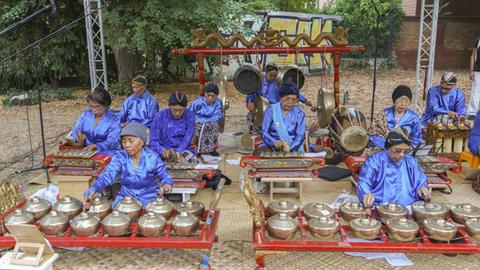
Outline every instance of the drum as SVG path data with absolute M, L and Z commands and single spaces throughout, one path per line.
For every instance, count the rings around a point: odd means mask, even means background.
M 280 87 L 283 83 L 288 82 L 292 82 L 290 83 L 296 84 L 299 90 L 304 86 L 305 81 L 305 77 L 303 73 L 299 67 L 295 65 L 291 65 L 280 68 L 279 71 L 277 78 L 279 86 Z
M 353 107 L 347 106 L 340 106 L 332 112 L 332 118 L 329 129 L 332 134 L 334 139 L 345 151 L 355 153 L 362 151 L 368 146 L 369 140 L 367 129 L 367 125 L 365 116 L 360 111 Z
M 262 88 L 263 80 L 262 75 L 257 66 L 250 64 L 245 64 L 240 67 L 235 71 L 233 80 L 235 88 L 241 93 L 248 95 L 255 93 L 257 90 Z

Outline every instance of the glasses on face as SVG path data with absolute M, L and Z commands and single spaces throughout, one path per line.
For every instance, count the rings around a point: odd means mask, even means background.
M 393 148 L 392 150 L 394 154 L 399 155 L 403 155 L 401 154 L 405 155 L 409 154 L 413 151 L 412 150 L 411 148 Z
M 410 103 L 410 99 L 407 97 L 404 97 L 396 99 L 396 103 L 397 102 L 400 104 L 408 104 Z
M 440 86 L 442 90 L 451 90 L 454 86 L 454 84 L 441 84 Z
M 170 109 L 173 114 L 182 114 L 186 109 L 187 108 L 176 109 L 172 109 L 172 108 Z
M 298 98 L 296 97 L 291 98 L 293 97 L 286 97 L 284 98 L 285 102 L 296 103 L 298 102 Z

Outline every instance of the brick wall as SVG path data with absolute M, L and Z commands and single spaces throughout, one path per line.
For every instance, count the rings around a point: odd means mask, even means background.
M 475 38 L 480 36 L 480 18 L 453 18 L 449 19 L 440 19 L 438 23 L 437 30 L 436 52 L 435 59 L 435 68 L 445 69 L 446 68 L 468 68 L 471 51 Z M 404 21 L 398 37 L 394 45 L 394 50 L 400 65 L 405 68 L 416 68 L 417 49 L 419 34 L 419 17 L 407 17 Z

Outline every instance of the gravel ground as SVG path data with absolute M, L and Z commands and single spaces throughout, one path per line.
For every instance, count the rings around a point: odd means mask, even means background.
M 39 166 L 42 158 L 41 137 L 38 106 L 20 107 L 0 107 L 0 135 L 2 142 L 0 149 L 0 180 L 14 178 L 22 182 L 31 177 L 30 173 L 17 175 L 15 171 Z M 79 89 L 75 92 L 75 99 L 66 101 L 56 101 L 43 104 L 43 123 L 48 152 L 55 148 L 60 136 L 69 131 L 81 113 L 86 107 L 85 99 L 88 89 Z M 341 72 L 341 95 L 347 92 L 349 93 L 349 104 L 356 106 L 369 118 L 371 108 L 373 71 L 368 69 L 346 70 Z M 391 104 L 391 93 L 395 87 L 400 84 L 408 85 L 413 89 L 415 85 L 415 70 L 391 69 L 378 71 L 377 78 L 377 91 L 375 101 L 375 111 Z M 237 91 L 230 81 L 227 90 L 227 95 L 230 102 L 230 107 L 226 113 L 226 132 L 246 131 L 246 116 L 247 111 L 244 104 L 244 96 Z M 190 101 L 194 98 L 196 91 L 195 83 L 156 86 L 154 93 L 162 108 L 166 108 L 168 95 L 175 90 L 180 90 L 187 93 Z M 321 83 L 321 76 L 309 76 L 302 92 L 308 99 L 316 102 L 316 94 Z M 454 70 L 459 78 L 458 87 L 469 96 L 471 84 L 467 70 Z M 333 92 L 333 76 L 328 76 L 323 86 Z M 114 97 L 112 108 L 119 108 L 124 97 Z M 315 114 L 306 109 L 309 124 L 316 121 Z M 436 71 L 434 75 L 434 83 L 438 83 L 442 71 Z M 33 161 L 30 154 L 32 148 L 35 153 Z

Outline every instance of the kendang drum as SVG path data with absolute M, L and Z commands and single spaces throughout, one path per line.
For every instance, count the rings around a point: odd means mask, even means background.
M 348 106 L 342 106 L 335 109 L 332 113 L 332 120 L 329 127 L 335 141 L 337 143 L 347 152 L 356 153 L 363 151 L 367 146 L 369 142 L 369 138 L 367 130 L 367 125 L 365 116 L 356 108 Z

